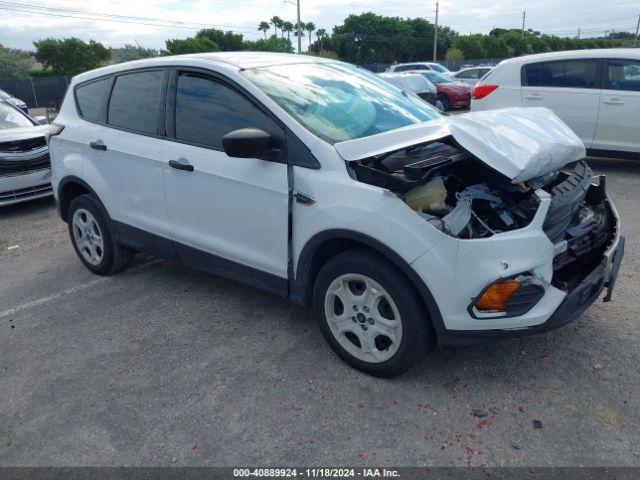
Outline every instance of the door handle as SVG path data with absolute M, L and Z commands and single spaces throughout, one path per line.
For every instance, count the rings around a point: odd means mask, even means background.
M 180 170 L 191 172 L 195 171 L 193 165 L 189 164 L 187 160 L 183 158 L 181 158 L 177 160 L 171 160 L 168 162 L 170 167 Z
M 107 149 L 107 146 L 101 141 L 103 140 L 96 140 L 98 141 L 93 141 L 89 143 L 90 147 L 93 149 L 104 151 L 108 150 Z
M 621 99 L 617 98 L 610 98 L 612 99 L 604 100 L 605 105 L 606 104 L 611 105 L 623 105 L 624 103 Z
M 543 99 L 543 96 L 539 93 L 531 93 L 533 94 L 525 95 L 526 100 L 527 99 L 532 100 L 538 100 Z

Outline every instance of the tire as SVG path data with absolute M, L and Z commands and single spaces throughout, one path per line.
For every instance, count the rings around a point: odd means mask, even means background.
M 111 275 L 123 270 L 131 264 L 135 256 L 134 252 L 119 245 L 116 241 L 117 237 L 112 223 L 108 215 L 96 197 L 92 194 L 83 194 L 72 200 L 69 206 L 67 215 L 68 227 L 72 244 L 79 258 L 88 269 L 99 275 Z
M 443 94 L 442 94 L 438 96 L 438 100 L 441 102 L 443 109 L 444 112 L 451 110 L 451 104 L 447 96 Z
M 313 306 L 320 330 L 332 349 L 344 360 L 355 368 L 372 375 L 382 377 L 394 377 L 406 371 L 419 357 L 428 353 L 433 345 L 434 334 L 425 308 L 415 288 L 398 268 L 383 257 L 370 250 L 357 248 L 339 254 L 327 262 L 320 270 L 315 280 L 313 294 Z M 359 285 L 361 281 L 366 285 Z

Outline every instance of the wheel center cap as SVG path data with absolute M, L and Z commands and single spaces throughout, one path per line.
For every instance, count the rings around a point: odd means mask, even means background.
M 366 317 L 363 313 L 359 312 L 358 314 L 357 312 L 356 318 L 359 323 L 362 324 L 366 323 Z

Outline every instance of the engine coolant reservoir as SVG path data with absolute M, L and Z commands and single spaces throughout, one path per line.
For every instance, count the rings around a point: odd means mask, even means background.
M 436 176 L 425 184 L 414 188 L 408 191 L 405 195 L 405 201 L 412 209 L 425 212 L 439 212 L 447 210 L 445 201 L 447 193 L 443 180 L 441 176 Z

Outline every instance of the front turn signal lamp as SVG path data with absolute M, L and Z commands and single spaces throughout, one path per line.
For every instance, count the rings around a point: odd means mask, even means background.
M 484 312 L 493 311 L 506 312 L 508 303 L 511 298 L 522 286 L 520 282 L 514 279 L 505 279 L 494 283 L 486 289 L 476 301 L 475 306 L 478 311 Z

